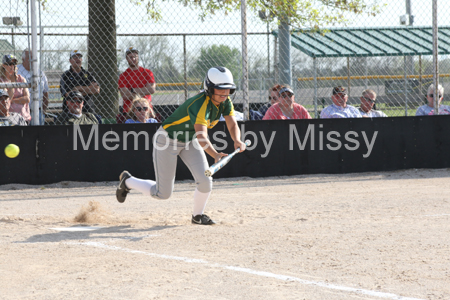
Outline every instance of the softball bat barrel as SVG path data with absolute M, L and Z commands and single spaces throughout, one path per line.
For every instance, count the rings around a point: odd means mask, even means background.
M 216 163 L 212 165 L 205 171 L 205 175 L 208 177 L 210 177 L 212 176 L 229 162 L 233 157 L 235 155 L 240 152 L 240 148 L 237 148 L 236 150 L 227 156 L 221 159 Z M 246 147 L 250 146 L 251 142 L 250 140 L 246 140 L 245 143 Z

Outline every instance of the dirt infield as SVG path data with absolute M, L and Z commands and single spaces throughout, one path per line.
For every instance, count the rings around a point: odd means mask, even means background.
M 258 179 L 240 178 L 215 181 L 214 188 L 206 213 L 220 224 L 213 226 L 190 225 L 194 183 L 190 181 L 178 182 L 172 199 L 163 201 L 149 199 L 137 193 L 131 193 L 122 205 L 115 200 L 115 183 L 80 183 L 66 182 L 45 186 L 8 185 L 0 186 L 0 299 L 450 299 L 450 170 L 414 170 L 380 173 L 283 177 Z M 60 231 L 68 228 L 87 231 Z

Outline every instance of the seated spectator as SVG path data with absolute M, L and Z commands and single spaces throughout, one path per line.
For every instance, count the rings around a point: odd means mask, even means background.
M 123 113 L 128 113 L 131 107 L 132 101 L 136 96 L 146 98 L 148 101 L 150 107 L 152 107 L 151 101 L 153 92 L 155 94 L 156 86 L 154 76 L 151 70 L 139 66 L 139 51 L 133 47 L 129 47 L 125 52 L 125 57 L 129 66 L 119 77 L 118 85 L 119 91 L 123 99 Z M 119 121 L 123 119 L 123 118 L 119 116 L 115 118 Z
M 350 105 L 347 105 L 348 95 L 345 88 L 341 86 L 338 86 L 333 88 L 331 100 L 332 98 L 333 104 L 323 109 L 320 115 L 321 118 L 360 118 L 362 117 L 358 109 Z
M 416 112 L 416 116 L 434 115 L 434 93 L 435 87 L 434 89 L 434 84 L 431 84 L 428 89 L 427 94 L 427 100 L 428 104 L 423 105 L 418 108 Z M 439 95 L 438 101 L 439 105 L 439 114 L 442 115 L 449 115 L 450 113 L 450 106 L 446 105 L 441 105 L 440 103 L 442 102 L 444 94 L 444 89 L 440 83 L 438 87 Z
M 91 73 L 85 70 L 82 66 L 83 55 L 77 50 L 73 50 L 70 54 L 70 58 L 69 61 L 71 65 L 69 70 L 65 71 L 62 76 L 60 82 L 60 90 L 62 97 L 67 97 L 71 91 L 77 91 L 81 93 L 84 98 L 83 112 L 91 112 L 95 111 L 91 107 L 91 103 L 92 96 L 100 93 L 100 87 L 95 78 L 91 74 Z M 67 108 L 63 101 L 63 111 L 67 113 Z
M 387 115 L 381 111 L 373 109 L 373 107 L 376 101 L 376 96 L 377 98 L 376 92 L 370 89 L 368 89 L 364 91 L 363 90 L 362 97 L 360 97 L 361 103 L 359 110 L 360 113 L 362 117 L 367 117 L 371 118 L 378 117 L 387 117 Z
M 249 113 L 250 120 L 261 120 L 263 119 L 263 115 L 258 111 L 256 111 L 251 109 L 250 108 Z M 234 116 L 237 122 L 238 121 L 243 121 L 245 120 L 244 115 L 244 113 L 240 112 L 235 110 L 234 113 L 235 114 Z M 225 121 L 225 119 L 222 114 L 219 120 L 220 121 Z
M 264 116 L 269 108 L 276 103 L 280 102 L 279 101 L 279 92 L 277 92 L 281 89 L 281 85 L 278 84 L 269 89 L 269 102 L 264 105 L 258 110 L 261 115 Z
M 48 91 L 49 89 L 48 84 L 48 80 L 44 72 L 40 70 L 38 72 L 39 76 L 38 83 L 38 95 L 40 103 L 42 103 L 42 110 L 40 114 L 40 119 L 41 117 L 40 124 L 43 125 L 44 123 L 44 114 L 47 109 L 49 101 L 49 96 Z M 29 49 L 25 49 L 22 53 L 22 64 L 18 65 L 18 74 L 23 76 L 27 81 L 27 82 L 31 83 L 32 75 L 30 57 L 32 60 L 31 54 L 33 53 Z
M 99 122 L 97 118 L 94 114 L 90 113 L 83 113 L 84 100 L 83 96 L 80 92 L 76 91 L 71 91 L 68 95 L 64 100 L 64 104 L 68 107 L 66 112 L 63 111 L 60 115 L 58 115 L 55 121 L 55 124 L 62 125 L 77 125 L 98 124 Z
M 250 109 L 249 110 L 249 114 L 250 120 L 262 120 L 264 116 L 258 111 L 257 111 Z
M 31 120 L 30 107 L 29 105 L 30 101 L 30 96 L 28 88 L 9 88 L 8 93 L 13 90 L 13 96 L 10 95 L 11 105 L 9 111 L 19 113 L 27 122 L 29 124 Z M 0 82 L 9 82 L 27 82 L 23 76 L 17 74 L 17 60 L 15 56 L 10 54 L 3 56 L 2 63 L 0 70 Z
M 157 123 L 159 122 L 155 119 L 155 115 L 153 110 L 150 106 L 147 99 L 145 98 L 136 98 L 132 103 L 131 108 L 128 114 L 130 118 L 131 119 L 127 119 L 125 123 Z
M 10 96 L 6 90 L 0 89 L 0 126 L 13 126 L 17 125 L 22 126 L 27 126 L 27 122 L 26 121 L 20 114 L 14 112 L 10 112 L 9 110 L 11 105 L 10 97 L 13 96 L 12 90 L 11 88 Z
M 285 86 L 281 86 L 281 90 L 278 90 L 279 94 L 279 102 L 271 106 L 267 111 L 262 120 L 275 120 L 298 119 L 311 119 L 311 117 L 307 110 L 300 104 L 295 103 L 295 96 L 293 90 L 287 85 Z
M 124 112 L 123 110 L 123 106 L 119 106 L 119 112 L 116 116 L 116 123 L 119 124 L 125 123 L 128 118 L 128 113 Z

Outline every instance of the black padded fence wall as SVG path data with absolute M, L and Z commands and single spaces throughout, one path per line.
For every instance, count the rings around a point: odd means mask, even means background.
M 450 168 L 450 116 L 431 116 L 429 117 L 406 117 L 367 119 L 334 119 L 271 121 L 255 121 L 239 123 L 246 139 L 250 139 L 253 143 L 250 150 L 235 156 L 232 161 L 213 177 L 218 178 L 247 176 L 252 177 L 260 177 L 303 174 L 368 172 L 418 168 Z M 152 138 L 160 124 L 110 124 L 112 125 L 82 126 L 0 127 L 0 149 L 4 149 L 8 144 L 17 144 L 21 151 L 18 157 L 11 159 L 0 153 L 0 184 L 14 183 L 43 184 L 65 181 L 115 181 L 122 170 L 129 170 L 133 175 L 144 178 L 154 179 L 152 156 Z M 224 122 L 220 122 L 208 133 L 214 145 L 228 154 L 234 148 Z M 177 179 L 192 179 L 190 172 L 181 160 L 178 160 Z M 213 159 L 208 158 L 211 165 Z

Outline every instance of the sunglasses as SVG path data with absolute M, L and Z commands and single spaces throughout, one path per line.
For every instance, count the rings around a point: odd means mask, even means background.
M 428 96 L 432 98 L 433 98 L 434 94 L 429 94 Z M 439 95 L 439 98 L 444 97 L 441 95 Z
M 278 100 L 278 97 L 274 96 L 276 97 L 273 97 L 269 96 L 269 98 L 268 96 L 269 100 Z
M 140 112 L 143 110 L 146 111 L 150 110 L 149 109 L 149 107 L 135 107 L 136 110 Z
M 289 93 L 285 93 L 279 96 L 282 98 L 289 98 L 293 96 L 294 95 Z
M 375 103 L 375 100 L 371 99 L 372 98 L 364 97 L 365 96 L 361 97 L 367 101 L 369 101 Z
M 81 103 L 84 101 L 81 99 L 70 99 L 67 101 L 74 103 Z
M 3 63 L 7 66 L 17 65 L 15 64 L 17 63 L 12 62 L 8 62 L 10 63 Z

